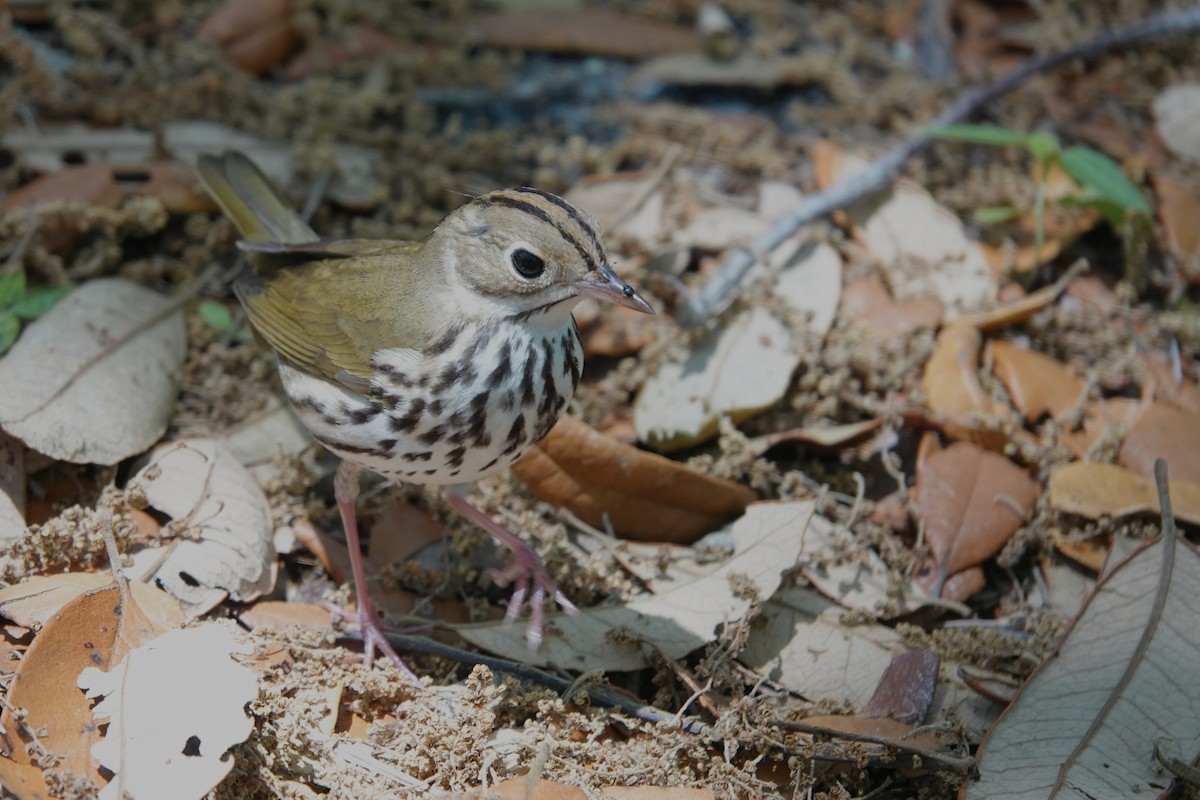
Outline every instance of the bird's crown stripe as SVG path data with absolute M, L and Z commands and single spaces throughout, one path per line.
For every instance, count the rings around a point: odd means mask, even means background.
M 553 218 L 547 209 L 537 204 L 518 197 L 514 197 L 512 192 L 502 191 L 488 194 L 478 198 L 478 201 L 488 204 L 500 205 L 523 211 L 543 221 L 558 231 L 560 235 L 574 247 L 588 265 L 589 270 L 596 269 L 596 256 L 589 253 L 579 240 Z
M 552 193 L 530 187 L 521 187 L 518 192 L 535 195 L 563 210 L 568 216 L 585 234 L 590 240 L 596 251 L 602 258 L 603 250 L 599 237 L 593 225 L 583 217 L 578 208 L 561 197 Z

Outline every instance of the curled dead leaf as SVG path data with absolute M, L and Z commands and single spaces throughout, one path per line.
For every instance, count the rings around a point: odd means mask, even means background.
M 1071 374 L 1067 366 L 1048 356 L 1002 341 L 992 341 L 989 346 L 995 374 L 1004 384 L 1018 410 L 1030 421 L 1035 421 L 1047 414 L 1056 419 L 1076 407 L 1082 397 L 1085 388 L 1083 382 Z
M 751 489 L 704 473 L 606 437 L 572 416 L 566 414 L 544 439 L 513 467 L 515 472 L 538 498 L 553 505 L 566 507 L 591 525 L 603 529 L 605 514 L 618 534 L 635 540 L 689 543 L 741 513 L 757 497 Z
M 1004 408 L 989 397 L 980 383 L 976 372 L 982 343 L 981 332 L 970 319 L 958 319 L 945 326 L 938 336 L 935 350 L 926 363 L 922 383 L 930 410 L 940 419 L 943 429 L 951 438 L 967 440 L 995 450 L 1001 450 L 1009 439 L 1002 431 L 989 427 L 1003 418 Z

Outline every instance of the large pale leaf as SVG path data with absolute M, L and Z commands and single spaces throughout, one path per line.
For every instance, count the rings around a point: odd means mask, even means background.
M 79 463 L 113 464 L 150 446 L 162 435 L 173 410 L 186 349 L 185 331 L 182 314 L 178 310 L 139 330 L 169 305 L 168 299 L 149 289 L 118 278 L 94 280 L 73 291 L 27 329 L 0 365 L 0 427 L 36 450 L 57 459 Z
M 720 417 L 727 416 L 738 422 L 774 406 L 783 396 L 801 356 L 786 325 L 768 311 L 755 307 L 740 314 L 726 326 L 708 333 L 683 359 L 665 362 L 647 381 L 634 404 L 634 425 L 639 438 L 657 449 L 668 451 L 690 446 L 715 435 Z M 840 258 L 829 245 L 794 245 L 779 258 L 783 267 L 776 285 L 776 293 L 793 312 L 809 317 L 809 330 L 819 336 L 826 332 L 837 309 L 841 282 Z
M 1159 795 L 1170 781 L 1157 766 L 1153 753 L 1156 743 L 1166 743 L 1189 763 L 1200 753 L 1200 641 L 1194 634 L 1200 611 L 1200 554 L 1169 530 L 1157 541 L 1141 549 L 1113 570 L 1092 595 L 1059 649 L 1032 677 L 986 739 L 979 762 L 980 780 L 968 786 L 967 798 L 1128 798 Z
M 792 568 L 800 554 L 805 528 L 831 526 L 828 520 L 814 515 L 813 502 L 754 503 L 732 527 L 735 551 L 732 557 L 697 574 L 670 573 L 654 578 L 656 593 L 621 605 L 584 610 L 579 616 L 556 615 L 548 621 L 542 646 L 536 653 L 529 650 L 521 626 L 501 623 L 458 627 L 457 631 L 471 643 L 514 660 L 572 670 L 635 670 L 652 664 L 656 653 L 668 659 L 678 658 L 712 641 L 720 624 L 737 620 L 748 611 L 753 601 L 747 589 L 752 587 L 757 598 L 764 601 L 776 591 L 785 572 Z
M 181 529 L 179 539 L 170 543 L 153 580 L 178 598 L 191 617 L 203 613 L 228 595 L 241 602 L 253 600 L 273 588 L 276 572 L 276 560 L 272 537 L 273 530 L 269 505 L 252 477 L 227 447 L 215 440 L 195 439 L 163 445 L 154 451 L 150 463 L 138 473 L 148 504 L 172 518 Z
M 243 708 L 257 697 L 257 673 L 234 660 L 249 655 L 254 646 L 235 633 L 232 625 L 212 623 L 191 628 L 171 631 L 133 650 L 110 672 L 88 667 L 77 679 L 89 698 L 103 697 L 93 708 L 96 719 L 109 721 L 106 736 L 92 747 L 93 756 L 115 775 L 98 796 L 103 800 L 163 798 L 165 787 L 176 800 L 204 797 L 235 765 L 227 750 L 246 739 L 254 724 Z

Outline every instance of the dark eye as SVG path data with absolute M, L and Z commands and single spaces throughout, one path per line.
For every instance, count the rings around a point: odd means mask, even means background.
M 527 279 L 536 279 L 545 271 L 545 263 L 541 257 L 525 249 L 517 249 L 511 255 L 511 260 L 514 268 L 518 274 Z

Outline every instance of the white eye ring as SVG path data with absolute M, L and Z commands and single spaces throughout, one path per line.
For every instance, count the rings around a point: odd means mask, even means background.
M 522 241 L 514 243 L 505 252 L 506 258 L 516 273 L 522 278 L 528 280 L 536 280 L 545 272 L 546 266 L 545 260 L 532 245 Z

